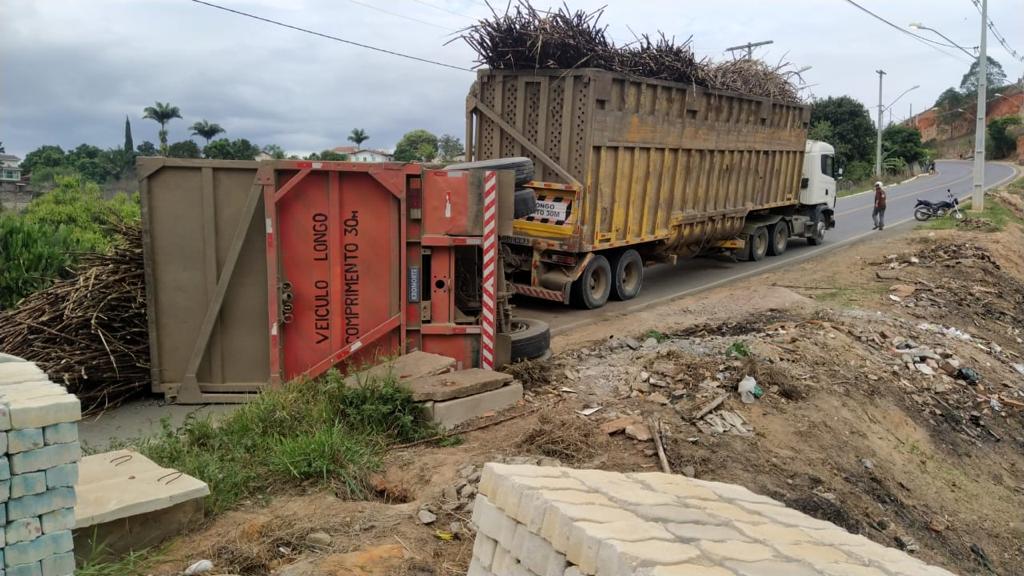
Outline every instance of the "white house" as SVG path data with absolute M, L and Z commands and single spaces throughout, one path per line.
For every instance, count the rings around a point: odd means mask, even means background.
M 357 162 L 388 162 L 392 161 L 393 155 L 385 151 L 369 149 L 361 149 L 350 155 L 350 161 Z
M 9 182 L 16 183 L 21 181 L 22 176 L 22 172 L 19 166 L 21 159 L 14 155 L 0 154 L 0 182 Z

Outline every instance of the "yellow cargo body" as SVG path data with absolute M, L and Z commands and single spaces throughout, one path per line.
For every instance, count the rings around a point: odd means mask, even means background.
M 545 239 L 544 245 L 572 252 L 586 252 L 647 243 L 659 250 L 690 255 L 718 240 L 734 237 L 742 229 L 747 212 L 797 204 L 809 113 L 807 106 L 705 89 L 701 87 L 633 77 L 598 69 L 517 71 L 481 70 L 467 100 L 467 148 L 475 161 L 525 155 L 535 162 L 537 181 L 567 184 L 579 189 L 571 233 L 566 237 L 565 223 L 546 230 L 544 225 L 517 223 L 514 243 L 536 245 L 535 239 Z

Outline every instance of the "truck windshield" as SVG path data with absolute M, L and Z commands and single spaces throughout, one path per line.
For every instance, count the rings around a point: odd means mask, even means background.
M 833 155 L 821 155 L 821 170 L 823 174 L 834 178 L 833 167 Z

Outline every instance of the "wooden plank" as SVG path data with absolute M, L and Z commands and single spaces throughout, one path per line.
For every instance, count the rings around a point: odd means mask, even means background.
M 525 103 L 527 99 L 526 82 L 525 77 L 521 76 L 517 78 L 517 96 L 515 104 L 515 127 L 522 133 L 526 133 L 525 120 Z M 516 156 L 523 156 L 523 147 L 521 143 L 517 142 Z
M 549 81 L 547 77 L 542 77 L 539 82 L 539 98 L 537 114 L 538 118 L 537 137 L 537 144 L 541 149 L 545 148 L 547 140 L 548 106 L 548 93 L 550 86 Z
M 549 157 L 539 148 L 522 134 L 480 101 L 475 101 L 474 107 L 495 123 L 505 132 L 520 142 L 528 150 L 535 155 L 540 162 L 551 169 L 568 183 L 578 186 L 582 186 L 582 184 L 572 176 L 556 162 Z
M 212 167 L 206 166 L 201 169 L 201 189 L 203 209 L 203 244 L 207 301 L 212 300 L 216 289 L 218 274 L 216 222 L 216 206 L 214 190 L 214 173 Z M 218 315 L 214 327 L 214 332 L 211 337 L 209 353 L 210 380 L 217 382 L 223 382 L 223 364 L 221 334 L 221 329 Z
M 225 262 L 223 270 L 218 280 L 213 300 L 209 303 L 182 381 L 187 385 L 197 384 L 196 373 L 200 362 L 205 351 L 217 317 L 240 254 L 246 236 L 256 211 L 262 191 L 258 175 L 254 181 L 233 236 Z M 276 294 L 270 293 L 267 298 L 275 298 Z

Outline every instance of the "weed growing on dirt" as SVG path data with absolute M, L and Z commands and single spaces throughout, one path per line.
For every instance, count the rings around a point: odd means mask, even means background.
M 131 551 L 122 556 L 118 560 L 110 562 L 100 559 L 100 551 L 94 551 L 91 557 L 75 570 L 75 574 L 79 576 L 121 576 L 145 573 L 148 568 L 155 563 L 159 556 L 154 550 L 147 549 L 139 551 Z
M 742 358 L 746 358 L 750 357 L 750 351 L 745 342 L 741 341 L 735 341 L 726 349 L 726 355 L 731 357 Z
M 659 331 L 655 330 L 649 330 L 643 335 L 643 339 L 645 340 L 650 338 L 654 338 L 659 344 L 669 339 L 669 336 Z
M 265 392 L 216 425 L 208 419 L 188 418 L 180 429 L 174 429 L 165 420 L 161 434 L 138 442 L 137 449 L 161 465 L 178 469 L 207 482 L 212 492 L 207 507 L 215 514 L 230 508 L 242 499 L 264 495 L 285 484 L 310 483 L 331 487 L 344 497 L 359 498 L 367 495 L 366 476 L 380 466 L 381 457 L 389 444 L 412 441 L 431 436 L 437 431 L 423 418 L 421 408 L 392 380 L 371 380 L 356 386 L 347 386 L 339 373 L 333 371 L 320 380 L 291 382 L 281 389 Z

